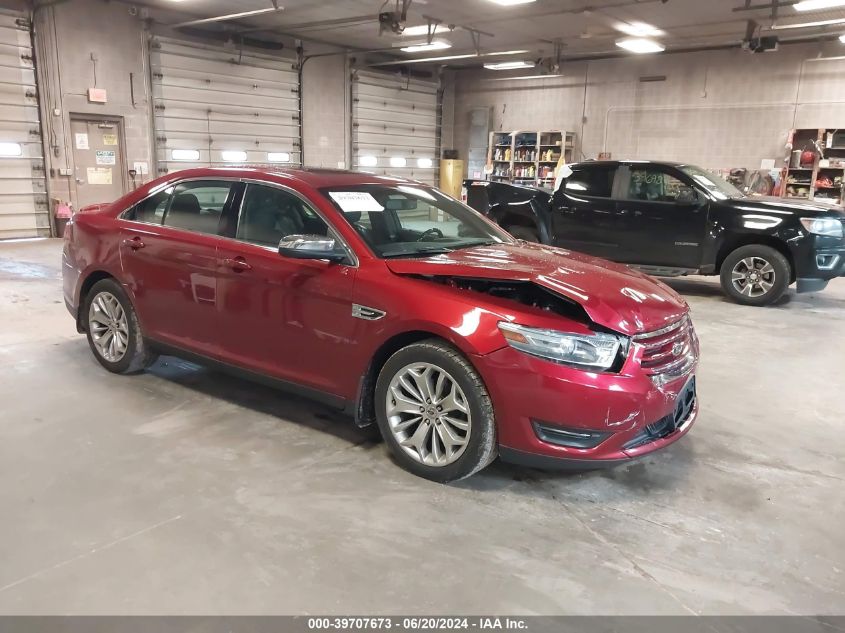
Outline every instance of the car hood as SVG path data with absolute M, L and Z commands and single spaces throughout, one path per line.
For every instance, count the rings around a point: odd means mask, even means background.
M 745 198 L 733 198 L 729 201 L 733 207 L 741 210 L 766 211 L 782 214 L 786 212 L 805 215 L 821 214 L 845 216 L 845 211 L 842 206 L 798 199 L 784 199 L 776 197 L 756 197 L 750 196 Z
M 520 243 L 476 247 L 459 250 L 446 254 L 419 259 L 390 259 L 385 262 L 391 271 L 401 275 L 446 276 L 532 282 L 581 305 L 594 322 L 615 331 L 628 335 L 657 330 L 677 320 L 688 312 L 688 305 L 677 293 L 663 283 L 627 267 L 604 260 L 565 250 L 537 244 Z

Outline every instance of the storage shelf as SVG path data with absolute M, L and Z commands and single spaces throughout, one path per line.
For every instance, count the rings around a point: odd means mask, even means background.
M 497 132 L 490 132 L 487 160 L 491 172 L 502 169 L 509 164 L 508 174 L 499 174 L 489 173 L 488 180 L 518 182 L 522 184 L 533 182 L 551 183 L 555 178 L 552 168 L 560 163 L 561 159 L 568 163 L 574 162 L 575 158 L 574 141 L 576 137 L 575 132 L 518 130 L 509 133 Z M 506 148 L 510 150 L 510 158 L 506 161 L 504 156 Z M 507 139 L 511 140 L 509 144 L 502 143 Z M 534 156 L 530 160 L 527 156 Z

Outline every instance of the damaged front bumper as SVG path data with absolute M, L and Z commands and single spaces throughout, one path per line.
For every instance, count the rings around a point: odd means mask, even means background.
M 506 461 L 541 468 L 592 468 L 617 465 L 659 450 L 675 442 L 689 431 L 699 415 L 694 373 L 697 365 L 692 365 L 686 374 L 665 384 L 657 385 L 640 367 L 637 358 L 629 358 L 619 373 L 587 372 L 529 356 L 508 347 L 475 360 L 491 394 L 496 415 L 500 457 Z

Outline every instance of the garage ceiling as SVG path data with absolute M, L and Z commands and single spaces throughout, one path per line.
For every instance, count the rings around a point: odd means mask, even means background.
M 845 23 L 811 28 L 783 29 L 787 25 L 814 21 L 845 19 L 845 9 L 797 13 L 790 0 L 537 0 L 533 3 L 509 7 L 500 6 L 489 0 L 411 0 L 407 26 L 426 24 L 428 16 L 459 27 L 452 31 L 438 31 L 437 36 L 449 41 L 453 47 L 445 51 L 411 54 L 388 50 L 392 59 L 409 59 L 474 52 L 473 34 L 466 27 L 487 33 L 481 36 L 480 45 L 483 51 L 527 50 L 526 58 L 556 56 L 556 42 L 560 42 L 560 53 L 564 59 L 569 58 L 625 54 L 614 43 L 625 36 L 615 28 L 619 21 L 648 23 L 666 32 L 660 39 L 668 51 L 734 45 L 738 45 L 744 38 L 749 19 L 758 24 L 757 35 L 778 34 L 782 41 L 837 36 L 845 31 Z M 396 0 L 338 0 L 327 2 L 308 0 L 278 0 L 281 11 L 201 26 L 205 28 L 238 33 L 246 32 L 252 37 L 271 39 L 287 35 L 357 50 L 390 49 L 401 42 L 420 41 L 426 37 L 399 36 L 388 32 L 380 36 L 377 20 L 378 12 L 395 10 Z M 150 0 L 147 5 L 154 20 L 168 25 L 195 18 L 206 18 L 234 13 L 233 4 L 225 0 Z M 236 12 L 244 12 L 270 8 L 273 0 L 240 0 Z M 480 59 L 449 60 L 449 65 L 480 65 Z M 774 11 L 773 2 L 780 4 Z

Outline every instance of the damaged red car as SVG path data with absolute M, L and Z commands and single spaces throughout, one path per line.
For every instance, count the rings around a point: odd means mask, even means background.
M 688 432 L 698 412 L 695 377 L 699 347 L 685 301 L 664 284 L 620 265 L 556 248 L 518 241 L 466 205 L 418 182 L 341 171 L 202 168 L 165 175 L 110 204 L 96 205 L 78 212 L 66 230 L 63 258 L 65 302 L 99 363 L 116 374 L 142 371 L 160 354 L 175 355 L 298 392 L 348 412 L 357 426 L 377 428 L 398 463 L 412 473 L 437 481 L 457 480 L 481 470 L 496 458 L 539 467 L 613 465 L 664 448 Z

